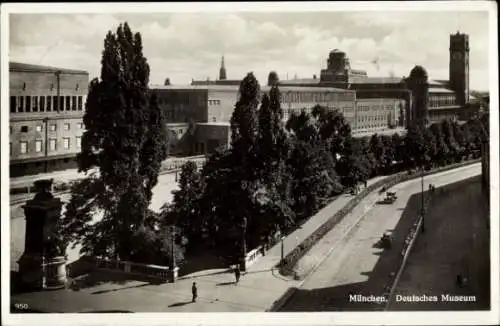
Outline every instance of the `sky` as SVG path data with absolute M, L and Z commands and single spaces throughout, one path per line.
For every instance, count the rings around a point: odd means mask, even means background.
M 262 85 L 266 83 L 268 73 L 272 70 L 277 72 L 280 79 L 311 78 L 325 68 L 328 54 L 333 49 L 345 51 L 350 60 L 352 68 L 366 70 L 369 76 L 407 76 L 414 65 L 422 65 L 428 72 L 431 79 L 448 79 L 449 55 L 449 35 L 458 31 L 469 34 L 470 42 L 470 82 L 472 90 L 488 90 L 488 61 L 489 35 L 487 11 L 418 11 L 388 12 L 353 11 L 321 12 L 219 12 L 201 13 L 47 14 L 11 14 L 9 24 L 9 60 L 19 62 L 87 70 L 92 78 L 99 76 L 104 37 L 109 30 L 115 32 L 119 24 L 126 21 L 134 32 L 140 32 L 143 40 L 144 52 L 151 69 L 150 84 L 161 84 L 169 77 L 172 84 L 189 84 L 192 79 L 200 80 L 214 79 L 218 76 L 221 56 L 224 55 L 228 79 L 241 79 L 250 71 L 254 73 Z

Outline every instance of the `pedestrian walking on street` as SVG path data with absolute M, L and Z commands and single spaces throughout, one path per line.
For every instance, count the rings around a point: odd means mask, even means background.
M 235 269 L 235 276 L 236 280 L 235 284 L 238 284 L 240 277 L 240 269 L 238 264 Z
M 196 302 L 197 296 L 197 291 L 196 282 L 193 282 L 192 289 L 192 302 Z

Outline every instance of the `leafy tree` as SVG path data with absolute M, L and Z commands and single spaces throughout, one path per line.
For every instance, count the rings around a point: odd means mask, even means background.
M 425 150 L 424 159 L 423 157 L 424 163 L 428 168 L 431 168 L 438 155 L 438 151 L 437 144 L 435 137 L 432 131 L 428 128 L 424 131 Z
M 268 81 L 267 85 L 270 86 L 274 86 L 278 84 L 279 83 L 279 79 L 278 75 L 275 71 L 271 71 L 268 76 Z
M 261 166 L 262 171 L 262 175 L 265 179 L 288 155 L 289 145 L 286 132 L 283 125 L 282 120 L 283 113 L 280 104 L 280 93 L 278 87 L 271 88 L 269 96 L 264 94 L 259 112 L 259 117 L 258 151 L 258 160 Z
M 330 153 L 323 147 L 318 146 L 302 140 L 298 140 L 293 149 L 289 162 L 293 177 L 293 181 L 292 196 L 294 200 L 293 209 L 299 219 L 302 219 L 316 213 L 318 209 L 322 207 L 331 196 L 341 191 L 334 168 L 334 164 Z
M 392 144 L 392 146 L 394 150 L 394 160 L 398 162 L 402 161 L 405 156 L 405 152 L 404 141 L 398 133 L 394 133 L 391 138 Z
M 280 104 L 280 94 L 278 86 L 273 86 L 268 95 L 264 94 L 259 112 L 258 160 L 260 164 L 260 179 L 261 185 L 258 191 L 258 199 L 255 203 L 263 211 L 263 220 L 267 221 L 263 223 L 264 233 L 271 232 L 278 225 L 282 228 L 289 226 L 293 221 L 293 213 L 290 208 L 289 200 L 291 188 L 291 178 L 286 163 L 290 146 L 287 135 L 282 122 L 283 113 Z
M 242 80 L 239 90 L 239 99 L 236 104 L 230 121 L 231 125 L 231 152 L 237 164 L 241 165 L 241 171 L 243 174 L 243 180 L 251 180 L 256 178 L 254 171 L 256 148 L 258 136 L 258 110 L 260 91 L 260 86 L 253 73 L 248 73 L 246 77 Z
M 369 159 L 364 151 L 365 144 L 362 143 L 362 141 L 352 137 L 346 139 L 345 153 L 338 162 L 338 171 L 342 178 L 344 186 L 353 187 L 356 191 L 358 183 L 366 181 L 371 172 Z
M 323 106 L 317 105 L 312 108 L 312 116 L 316 121 L 318 136 L 321 141 L 326 144 L 327 149 L 331 152 L 334 162 L 337 162 L 337 158 L 343 153 L 346 139 L 351 136 L 351 130 L 350 126 L 341 113 L 337 110 L 330 110 Z
M 243 218 L 247 217 L 247 238 L 249 247 L 256 243 L 254 236 L 258 236 L 259 216 L 254 201 L 254 195 L 260 187 L 259 180 L 258 146 L 259 142 L 258 115 L 258 108 L 260 92 L 260 87 L 253 74 L 249 73 L 241 82 L 239 92 L 239 99 L 236 104 L 231 119 L 231 148 L 227 150 L 220 149 L 209 158 L 202 171 L 202 176 L 206 183 L 205 192 L 200 204 L 207 220 L 207 225 L 215 246 L 225 251 L 225 255 L 233 256 L 238 255 L 239 247 L 241 243 L 241 225 Z
M 454 136 L 457 144 L 458 150 L 456 158 L 455 158 L 457 162 L 461 161 L 464 155 L 467 144 L 466 143 L 466 139 L 462 130 L 462 129 L 458 123 L 454 122 L 452 125 L 453 131 Z
M 166 78 L 164 82 L 165 87 L 166 86 L 171 85 L 170 78 Z
M 466 158 L 468 158 L 472 152 L 473 148 L 473 136 L 471 133 L 470 128 L 468 123 L 464 123 L 460 128 L 463 139 L 463 153 Z
M 380 136 L 376 134 L 375 134 L 370 138 L 369 147 L 370 151 L 373 155 L 374 159 L 374 172 L 379 175 L 382 171 L 383 166 L 386 161 L 385 155 L 387 150 L 384 145 Z
M 455 139 L 455 137 L 453 131 L 452 123 L 448 120 L 444 120 L 441 124 L 441 128 L 443 133 L 443 137 L 446 144 L 449 150 L 449 154 L 447 158 L 446 157 L 446 162 L 450 162 L 450 164 L 459 153 L 459 147 Z
M 201 202 L 201 198 L 204 192 L 204 180 L 202 179 L 195 162 L 189 161 L 183 165 L 179 181 L 179 189 L 174 191 L 173 201 L 169 211 L 175 220 L 174 224 L 180 227 L 189 240 L 190 242 L 200 240 L 203 233 L 207 227 L 206 223 L 203 219 L 203 214 L 200 206 Z
M 293 112 L 290 117 L 286 124 L 286 128 L 292 135 L 296 140 L 303 141 L 307 142 L 311 144 L 316 144 L 319 139 L 317 126 L 311 116 L 303 110 L 300 114 Z
M 407 154 L 404 158 L 406 166 L 411 168 L 420 167 L 425 163 L 424 156 L 425 158 L 425 142 L 423 134 L 423 129 L 417 126 L 411 126 L 408 131 L 405 139 L 405 143 Z
M 83 119 L 86 129 L 82 137 L 82 149 L 78 157 L 79 170 L 86 172 L 94 168 L 98 169 L 99 174 L 92 174 L 73 187 L 72 197 L 65 216 L 64 231 L 70 237 L 78 242 L 83 242 L 83 251 L 87 253 L 129 259 L 134 253 L 136 235 L 143 226 L 150 225 L 151 214 L 148 209 L 152 189 L 156 183 L 161 162 L 166 156 L 166 136 L 162 112 L 158 107 L 154 99 L 150 101 L 150 94 L 148 89 L 149 75 L 149 66 L 142 52 L 142 40 L 139 33 L 133 34 L 127 23 L 118 27 L 116 34 L 110 32 L 106 35 L 102 57 L 101 79 L 91 80 L 85 114 Z M 98 211 L 103 217 L 94 224 L 93 217 Z
M 395 157 L 396 153 L 396 150 L 393 144 L 393 138 L 390 136 L 383 135 L 385 136 L 380 137 L 382 138 L 382 142 L 385 149 L 384 155 L 384 159 L 382 163 L 383 164 L 383 168 L 386 173 L 389 173 L 393 171 L 393 166 L 392 168 L 393 161 L 397 158 Z

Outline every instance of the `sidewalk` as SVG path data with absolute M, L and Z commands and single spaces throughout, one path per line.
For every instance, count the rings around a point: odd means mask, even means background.
M 106 281 L 94 286 L 81 289 L 79 291 L 67 290 L 27 293 L 11 296 L 11 304 L 18 303 L 28 304 L 31 309 L 48 312 L 121 311 L 144 312 L 235 312 L 239 311 L 252 312 L 264 311 L 272 306 L 289 288 L 298 286 L 300 281 L 291 280 L 284 277 L 274 268 L 281 259 L 281 243 L 279 242 L 252 265 L 247 268 L 247 272 L 243 274 L 239 285 L 234 285 L 234 275 L 223 270 L 208 270 L 202 271 L 182 277 L 175 283 L 156 285 L 138 281 L 116 280 L 116 275 Z M 349 195 L 341 195 L 311 218 L 297 230 L 284 239 L 284 255 L 290 252 L 329 218 L 345 205 L 353 197 Z M 197 283 L 199 297 L 197 303 L 191 303 L 191 286 L 193 281 Z M 384 177 L 378 177 L 368 181 L 369 186 Z M 101 277 L 110 276 L 102 272 Z

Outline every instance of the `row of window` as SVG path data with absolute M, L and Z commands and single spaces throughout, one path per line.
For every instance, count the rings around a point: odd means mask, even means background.
M 219 100 L 208 100 L 208 104 L 211 105 L 220 105 L 221 103 L 221 101 Z
M 370 121 L 387 121 L 387 116 L 383 115 L 377 115 L 373 116 L 358 116 L 358 120 L 359 122 Z
M 350 101 L 354 101 L 354 94 L 346 93 L 317 92 L 282 92 L 282 102 L 289 103 L 312 103 L 329 102 Z
M 441 106 L 454 105 L 455 103 L 455 97 L 452 95 L 439 95 L 437 96 L 430 96 L 430 100 L 429 98 L 431 108 L 432 107 L 437 107 Z
M 374 105 L 370 106 L 366 105 L 359 105 L 357 106 L 358 110 L 363 112 L 372 110 L 375 111 L 385 110 L 388 111 L 393 109 L 394 108 L 392 105 L 388 104 L 386 105 Z
M 58 144 L 57 139 L 53 138 L 49 138 L 48 151 L 57 151 Z M 20 154 L 27 154 L 29 151 L 29 141 L 20 141 Z M 43 150 L 43 140 L 39 139 L 35 139 L 35 153 L 41 153 Z M 63 145 L 63 149 L 68 150 L 71 148 L 71 138 L 67 137 L 62 138 Z M 75 136 L 75 144 L 76 148 L 81 149 L 81 136 Z M 10 155 L 12 155 L 12 141 L 10 144 Z
M 387 121 L 386 123 L 372 123 L 368 124 L 358 125 L 356 129 L 364 129 L 381 128 L 388 127 Z
M 27 84 L 28 83 L 24 82 L 23 83 L 22 89 L 25 91 L 28 87 L 27 88 Z M 55 87 L 55 85 L 56 84 L 52 83 L 50 85 L 50 90 L 53 91 L 54 91 Z M 81 88 L 80 87 L 79 83 L 76 83 L 75 90 L 76 91 L 77 91 Z
M 49 132 L 53 132 L 57 131 L 57 124 L 50 124 L 49 127 Z M 29 127 L 25 125 L 20 127 L 20 131 L 21 133 L 25 133 L 29 132 Z M 43 124 L 39 124 L 35 126 L 35 131 L 38 132 L 42 132 L 43 130 Z M 71 127 L 71 123 L 64 123 L 63 127 L 65 131 L 69 131 Z M 82 122 L 78 122 L 77 124 L 76 122 L 77 129 L 83 129 L 83 124 Z M 13 130 L 12 125 L 10 128 L 10 134 L 12 134 Z
M 60 111 L 83 111 L 83 96 L 10 96 L 10 113 L 37 112 L 50 112 L 59 110 Z

